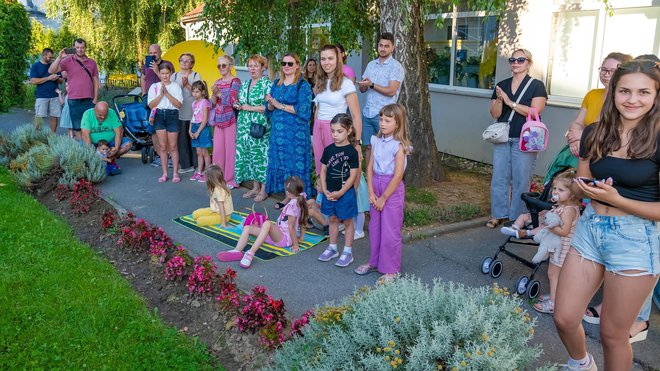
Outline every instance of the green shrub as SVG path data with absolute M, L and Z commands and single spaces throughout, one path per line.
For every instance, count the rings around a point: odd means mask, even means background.
M 24 87 L 25 94 L 24 97 L 22 107 L 27 110 L 34 110 L 35 106 L 36 98 L 36 85 L 30 84 L 25 84 Z
M 2 138 L 0 138 L 0 165 L 4 165 L 7 166 L 11 160 L 15 159 L 23 153 L 27 152 L 32 147 L 38 144 L 46 144 L 48 140 L 48 137 L 52 135 L 49 129 L 44 126 L 40 129 L 36 129 L 32 124 L 26 124 L 18 127 L 8 134 L 4 134 Z
M 83 178 L 87 179 L 93 183 L 97 183 L 103 180 L 106 176 L 105 169 L 106 165 L 96 154 L 95 150 L 92 146 L 82 145 L 78 142 L 70 137 L 64 136 L 51 135 L 48 140 L 49 145 L 53 155 L 59 159 L 59 164 L 63 171 L 63 175 L 60 179 L 59 183 L 69 186 L 73 186 L 79 179 Z
M 0 112 L 6 112 L 9 107 L 22 103 L 24 86 L 23 82 L 27 77 L 25 73 L 28 67 L 27 59 L 29 54 L 31 34 L 31 24 L 27 13 L 21 4 L 15 0 L 4 0 L 0 2 L 0 36 L 0 55 L 4 56 L 0 60 Z
M 388 370 L 395 368 L 410 370 L 464 369 L 473 370 L 496 369 L 506 370 L 523 369 L 541 354 L 540 346 L 532 346 L 529 342 L 533 336 L 535 322 L 521 306 L 521 300 L 510 296 L 507 290 L 498 287 L 466 288 L 459 284 L 434 281 L 431 287 L 414 278 L 407 277 L 344 300 L 342 307 L 317 309 L 317 314 L 302 331 L 302 336 L 296 336 L 276 352 L 274 370 L 336 370 L 339 364 L 342 369 Z
M 33 185 L 45 175 L 54 165 L 55 158 L 50 150 L 45 144 L 39 143 L 20 155 L 10 163 L 10 168 L 14 173 L 19 184 L 23 187 L 29 187 Z

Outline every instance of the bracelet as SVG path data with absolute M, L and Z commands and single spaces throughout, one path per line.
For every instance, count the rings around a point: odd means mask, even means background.
M 280 104 L 280 108 L 281 110 L 285 110 L 285 106 L 286 108 L 285 104 Z

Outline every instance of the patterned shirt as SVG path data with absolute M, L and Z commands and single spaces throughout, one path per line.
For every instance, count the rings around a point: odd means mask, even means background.
M 400 63 L 391 56 L 381 64 L 379 58 L 369 62 L 362 78 L 369 78 L 375 84 L 382 86 L 388 86 L 390 81 L 394 80 L 402 83 L 404 79 L 404 69 Z M 395 95 L 391 97 L 386 96 L 378 92 L 373 89 L 369 89 L 366 93 L 366 102 L 363 111 L 364 116 L 370 118 L 376 117 L 379 113 L 380 109 L 386 105 L 397 102 L 398 97 L 400 90 L 400 86 Z

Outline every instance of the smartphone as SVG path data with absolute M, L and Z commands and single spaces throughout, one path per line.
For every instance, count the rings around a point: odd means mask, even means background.
M 584 177 L 577 177 L 585 183 L 587 184 L 592 183 L 596 184 L 594 183 L 598 180 L 595 179 L 592 179 Z
M 151 55 L 147 55 L 145 59 L 145 66 L 148 68 L 150 68 L 153 61 L 155 61 L 156 57 Z
M 76 48 L 74 47 L 70 48 L 66 48 L 65 50 L 65 54 L 75 54 L 76 52 Z

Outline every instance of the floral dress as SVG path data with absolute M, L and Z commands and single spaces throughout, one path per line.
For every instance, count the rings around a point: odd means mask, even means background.
M 268 149 L 270 137 L 270 131 L 265 113 L 241 110 L 238 115 L 237 126 L 235 177 L 237 184 L 247 180 L 254 180 L 261 183 L 266 182 L 266 172 L 268 165 Z M 272 82 L 265 77 L 261 77 L 251 88 L 251 81 L 246 81 L 241 87 L 238 97 L 239 104 L 246 104 L 252 106 L 263 106 L 265 102 L 265 95 L 270 92 Z M 250 135 L 250 128 L 253 122 L 267 127 L 265 135 L 261 138 L 255 138 Z
M 301 78 L 296 84 L 287 85 L 283 84 L 279 85 L 277 79 L 271 87 L 271 96 L 280 103 L 293 106 L 296 113 L 292 114 L 276 108 L 272 111 L 269 111 L 266 104 L 266 114 L 271 123 L 270 140 L 268 152 L 268 165 L 266 181 L 266 192 L 284 192 L 285 180 L 292 175 L 299 176 L 305 184 L 305 191 L 308 195 L 312 195 L 311 174 L 311 141 L 309 127 L 311 111 L 312 91 L 308 82 Z

